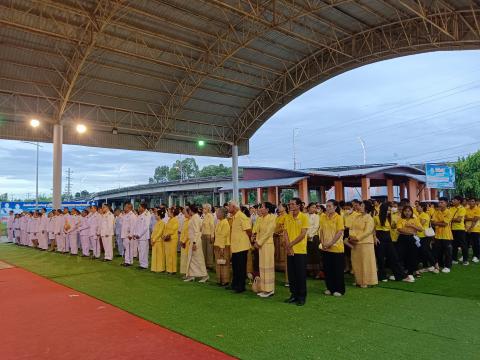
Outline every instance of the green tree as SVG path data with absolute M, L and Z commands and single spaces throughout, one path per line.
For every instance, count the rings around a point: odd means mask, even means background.
M 232 171 L 231 167 L 227 167 L 222 164 L 218 165 L 209 165 L 202 168 L 199 172 L 199 177 L 204 177 L 223 176 L 227 176 L 232 175 Z
M 187 158 L 185 159 L 176 161 L 169 170 L 168 177 L 169 181 L 178 180 L 180 179 L 180 174 L 182 174 L 182 179 L 190 179 L 198 177 L 199 173 L 199 168 L 194 158 Z
M 165 166 L 159 166 L 155 169 L 153 178 L 149 178 L 149 183 L 160 183 L 164 182 L 169 181 L 170 169 L 168 166 L 164 165 Z
M 468 156 L 464 158 L 459 159 L 454 165 L 456 173 L 456 187 L 455 192 L 460 195 L 465 197 L 469 197 L 480 198 L 480 151 L 477 152 Z

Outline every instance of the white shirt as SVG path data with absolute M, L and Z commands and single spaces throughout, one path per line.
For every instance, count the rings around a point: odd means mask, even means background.
M 315 214 L 308 214 L 309 222 L 310 225 L 307 232 L 307 237 L 309 238 L 313 238 L 313 237 L 318 235 L 319 227 L 319 215 Z
M 100 229 L 101 215 L 97 212 L 93 213 L 90 213 L 87 218 L 88 218 L 89 224 L 90 233 L 88 234 L 91 236 L 96 236 L 100 234 Z
M 150 239 L 150 235 L 149 231 L 150 221 L 149 217 L 146 214 L 146 212 L 143 212 L 142 214 L 138 216 L 135 222 L 134 231 L 134 235 L 137 237 L 139 241 L 145 241 Z
M 115 221 L 114 216 L 109 210 L 107 213 L 102 215 L 101 217 L 100 234 L 102 237 L 107 236 L 113 236 L 114 232 L 114 225 Z
M 133 236 L 135 223 L 136 221 L 136 216 L 131 210 L 129 213 L 125 213 L 122 217 L 121 232 L 121 238 L 124 239 Z
M 88 216 L 80 216 L 78 225 L 78 229 L 80 236 L 89 236 L 90 232 L 90 229 Z
M 13 230 L 14 215 L 10 215 L 7 220 L 7 227 L 9 230 Z
M 54 218 L 54 231 L 55 235 L 59 235 L 64 233 L 64 230 L 65 220 L 63 215 L 56 215 Z

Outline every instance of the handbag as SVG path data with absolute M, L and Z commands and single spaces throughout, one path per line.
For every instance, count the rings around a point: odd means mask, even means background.
M 257 293 L 261 292 L 260 279 L 260 277 L 258 276 L 256 276 L 253 281 L 252 287 L 252 291 L 256 293 Z
M 428 227 L 424 232 L 426 237 L 433 237 L 435 236 L 435 232 L 433 228 L 432 227 Z

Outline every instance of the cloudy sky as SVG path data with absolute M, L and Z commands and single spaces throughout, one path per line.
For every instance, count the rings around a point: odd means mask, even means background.
M 369 65 L 338 76 L 316 87 L 290 103 L 273 116 L 251 139 L 250 155 L 240 157 L 240 165 L 293 168 L 293 132 L 295 128 L 297 160 L 300 168 L 358 164 L 363 164 L 363 153 L 359 138 L 365 142 L 367 163 L 395 162 L 410 163 L 453 160 L 460 156 L 474 152 L 480 148 L 480 51 L 430 53 L 400 58 Z M 63 163 L 64 173 L 68 167 L 73 171 L 73 192 L 87 190 L 91 192 L 132 185 L 146 183 L 157 165 L 171 165 L 180 155 L 114 150 L 65 145 Z M 22 197 L 35 192 L 35 146 L 17 141 L 0 140 L 0 193 L 16 194 Z M 52 144 L 43 144 L 40 150 L 39 193 L 51 194 L 52 170 Z M 200 166 L 219 163 L 230 164 L 229 160 L 203 157 L 195 157 Z

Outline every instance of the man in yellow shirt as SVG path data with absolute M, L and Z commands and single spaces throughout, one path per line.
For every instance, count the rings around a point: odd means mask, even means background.
M 344 247 L 343 238 L 344 226 L 343 217 L 335 212 L 337 205 L 336 200 L 329 200 L 326 204 L 326 213 L 322 214 L 320 220 L 319 234 L 320 242 L 320 247 L 323 251 L 324 268 L 325 276 L 326 289 L 324 293 L 327 295 L 340 296 L 344 295 L 345 291 L 344 274 Z
M 231 287 L 225 288 L 232 290 L 237 293 L 241 293 L 245 291 L 245 281 L 247 274 L 247 259 L 248 251 L 251 246 L 250 239 L 252 235 L 251 225 L 251 221 L 240 209 L 238 203 L 234 201 L 229 201 L 228 210 L 231 216 L 231 250 L 232 276 Z
M 435 238 L 433 247 L 436 260 L 439 266 L 443 267 L 442 272 L 445 273 L 449 273 L 452 265 L 452 242 L 453 238 L 451 228 L 452 213 L 447 209 L 448 199 L 444 197 L 439 197 L 438 209 L 434 212 L 431 223 L 435 228 Z
M 308 215 L 302 212 L 301 206 L 302 202 L 299 198 L 292 198 L 289 203 L 289 213 L 285 219 L 284 241 L 287 253 L 287 265 L 291 296 L 284 302 L 291 303 L 295 303 L 299 306 L 304 306 L 307 294 L 306 281 L 307 245 L 307 232 L 310 224 L 309 223 Z
M 477 263 L 480 261 L 480 207 L 476 206 L 476 201 L 472 198 L 468 200 L 468 207 L 466 210 L 465 224 L 467 240 L 467 244 L 472 245 L 473 255 L 472 262 Z
M 468 258 L 468 252 L 469 248 L 468 244 L 466 240 L 465 223 L 464 222 L 466 214 L 466 210 L 462 204 L 463 198 L 460 196 L 455 196 L 453 199 L 453 205 L 450 210 L 452 214 L 452 226 L 451 224 L 453 239 L 452 250 L 452 254 L 453 264 L 458 264 L 458 248 L 460 247 L 462 250 L 462 261 L 465 266 L 469 265 Z

